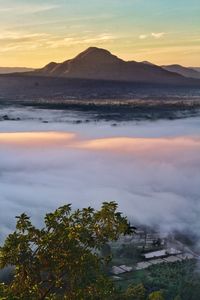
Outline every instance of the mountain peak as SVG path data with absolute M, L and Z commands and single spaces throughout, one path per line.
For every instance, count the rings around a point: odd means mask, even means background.
M 94 47 L 90 47 L 88 48 L 76 56 L 73 60 L 74 61 L 85 61 L 89 60 L 90 62 L 95 61 L 95 62 L 99 61 L 105 63 L 110 63 L 118 61 L 122 61 L 118 57 L 112 54 L 107 50 L 102 48 Z
M 88 53 L 97 52 L 95 53 L 99 52 L 102 52 L 111 54 L 108 50 L 101 48 L 93 46 L 91 47 L 90 47 L 83 51 L 82 53 Z
M 79 54 L 78 56 L 90 54 L 94 53 L 98 53 L 113 55 L 107 50 L 102 48 L 94 47 L 90 47 L 88 48 Z
M 156 65 L 148 61 L 142 61 L 143 64 L 146 64 L 152 66 L 156 66 Z

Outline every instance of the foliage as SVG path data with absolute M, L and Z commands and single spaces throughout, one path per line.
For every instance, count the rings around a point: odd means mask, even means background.
M 141 250 L 137 248 L 135 244 L 131 243 L 129 244 L 122 244 L 122 245 L 116 252 L 116 256 L 119 257 L 127 258 L 132 260 L 133 262 L 138 261 L 138 260 L 141 256 Z
M 180 296 L 181 295 L 177 295 L 174 299 L 175 300 L 182 300 Z
M 71 210 L 71 205 L 66 205 L 59 208 L 54 212 L 46 215 L 44 228 L 39 229 L 32 225 L 29 217 L 25 213 L 17 218 L 16 230 L 11 234 L 7 238 L 4 245 L 0 250 L 0 267 L 3 268 L 10 265 L 14 267 L 14 277 L 8 285 L 1 286 L 2 298 L 4 294 L 6 299 L 18 299 L 22 300 L 43 299 L 66 299 L 70 300 L 77 299 L 96 299 L 110 299 L 114 295 L 115 289 L 112 282 L 106 277 L 102 270 L 107 261 L 106 257 L 101 258 L 99 254 L 102 248 L 107 242 L 117 240 L 121 234 L 127 231 L 128 224 L 126 218 L 122 217 L 121 213 L 117 212 L 117 205 L 114 201 L 109 203 L 104 203 L 99 211 L 96 211 L 90 207 L 74 211 Z
M 148 299 L 151 300 L 164 300 L 163 293 L 160 291 L 156 291 L 150 294 Z
M 146 291 L 143 285 L 144 284 L 139 284 L 137 285 L 133 285 L 129 286 L 126 292 L 125 293 L 125 299 L 130 300 L 128 299 L 133 300 L 144 300 L 147 298 L 145 297 Z
M 112 252 L 111 247 L 109 244 L 106 244 L 102 246 L 101 253 L 102 257 L 111 257 L 112 256 Z
M 150 267 L 148 271 L 148 275 L 146 278 L 145 285 L 149 290 L 152 289 L 163 290 L 166 299 L 174 299 L 177 295 L 183 300 L 198 300 L 200 293 L 200 273 L 196 272 L 197 268 L 195 261 L 187 260 L 186 261 L 173 263 L 167 263 Z
M 173 263 L 165 263 L 157 265 L 154 265 L 145 270 L 135 272 L 135 273 L 124 276 L 123 275 L 124 281 L 120 280 L 118 284 L 123 290 L 127 290 L 127 281 L 131 285 L 136 285 L 140 283 L 145 287 L 147 295 L 151 294 L 153 292 L 162 290 L 164 299 L 167 300 L 177 299 L 178 300 L 199 300 L 200 290 L 200 274 L 198 270 L 198 266 L 194 260 L 185 260 L 185 261 Z

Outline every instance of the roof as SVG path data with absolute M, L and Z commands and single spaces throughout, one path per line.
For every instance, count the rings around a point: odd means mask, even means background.
M 152 265 L 148 262 L 139 262 L 138 264 L 137 262 L 136 269 L 136 270 L 140 270 L 145 269 L 151 266 Z
M 167 249 L 167 253 L 172 255 L 181 254 L 182 252 L 174 248 L 169 248 L 171 249 Z
M 166 250 L 161 250 L 157 251 L 151 252 L 144 254 L 144 257 L 147 259 L 158 257 L 166 256 L 167 252 Z
M 113 266 L 111 272 L 111 273 L 116 275 L 121 274 L 128 272 L 130 272 L 134 269 L 131 267 L 129 267 L 125 265 L 120 265 L 122 266 Z
M 163 259 L 164 261 L 169 262 L 175 262 L 183 260 L 177 256 L 170 256 L 168 257 Z

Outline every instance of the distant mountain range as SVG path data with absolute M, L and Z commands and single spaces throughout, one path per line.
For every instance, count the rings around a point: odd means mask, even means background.
M 125 61 L 112 54 L 107 50 L 95 47 L 90 47 L 72 59 L 67 60 L 61 63 L 52 62 L 48 64 L 43 68 L 34 70 L 26 68 L 0 68 L 0 73 L 14 73 L 21 72 L 20 76 L 29 76 L 50 77 L 70 79 L 96 80 L 130 82 L 177 85 L 189 85 L 191 84 L 200 85 L 200 68 L 189 68 L 178 65 L 160 66 L 151 63 L 147 61 L 142 62 L 130 61 Z
M 185 77 L 192 78 L 200 79 L 200 68 L 195 68 L 197 69 L 193 68 L 189 68 L 181 66 L 182 65 L 174 64 L 176 65 L 172 65 L 162 66 L 162 68 L 168 71 L 176 73 L 181 75 Z M 199 71 L 197 70 L 199 69 Z
M 196 67 L 185 67 L 181 65 L 175 64 L 171 65 L 162 65 L 161 67 L 165 70 L 178 74 L 187 78 L 189 78 L 200 79 L 200 68 Z M 143 63 L 153 66 L 157 66 L 156 65 L 148 61 L 143 61 Z
M 19 67 L 0 67 L 0 74 L 5 74 L 18 73 L 29 72 L 34 70 L 33 68 Z
M 199 72 L 200 72 L 200 67 L 190 67 L 190 69 L 193 69 Z

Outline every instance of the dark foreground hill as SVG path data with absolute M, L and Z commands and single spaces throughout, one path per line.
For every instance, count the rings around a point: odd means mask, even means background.
M 198 80 L 191 80 L 183 77 L 183 83 L 178 85 L 160 84 L 155 84 L 140 82 L 132 82 L 100 80 L 76 79 L 59 78 L 59 77 L 28 76 L 16 74 L 12 75 L 0 75 L 0 103 L 12 100 L 16 100 L 30 102 L 40 101 L 49 103 L 51 101 L 55 101 L 58 103 L 68 100 L 107 99 L 157 99 L 155 98 L 165 100 L 165 97 L 169 98 L 172 94 L 180 99 L 193 95 L 199 95 L 200 85 Z

